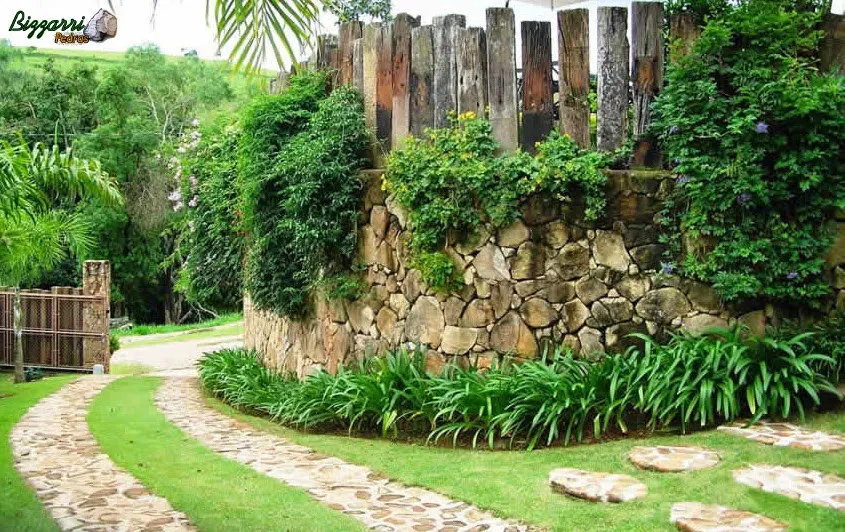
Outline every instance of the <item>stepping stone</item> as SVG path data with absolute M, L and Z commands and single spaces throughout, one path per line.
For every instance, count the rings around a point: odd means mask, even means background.
M 833 451 L 845 448 L 845 436 L 818 431 L 810 431 L 788 423 L 779 423 L 761 422 L 746 428 L 744 422 L 736 422 L 718 427 L 718 430 L 743 437 L 757 442 L 780 447 L 789 447 L 812 451 Z
M 634 465 L 641 469 L 663 472 L 675 472 L 706 469 L 711 468 L 719 463 L 720 457 L 717 453 L 701 447 L 683 446 L 659 446 L 649 447 L 637 446 L 630 451 L 628 458 Z
M 552 489 L 557 492 L 592 501 L 601 502 L 623 502 L 643 497 L 647 494 L 647 487 L 629 475 L 602 473 L 566 468 L 554 469 L 550 474 L 549 481 Z
M 733 471 L 733 477 L 736 481 L 748 486 L 760 489 L 767 492 L 783 495 L 806 502 L 845 511 L 845 479 L 836 475 L 802 468 L 752 464 L 747 468 Z
M 678 529 L 687 532 L 738 532 L 742 531 L 757 532 L 778 532 L 787 530 L 787 525 L 761 515 L 717 505 L 707 505 L 696 502 L 675 503 L 671 509 L 670 521 L 676 524 Z

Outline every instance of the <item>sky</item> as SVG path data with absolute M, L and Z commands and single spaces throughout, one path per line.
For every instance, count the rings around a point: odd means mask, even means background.
M 85 16 L 87 21 L 99 8 L 110 9 L 107 0 L 1 0 L 0 5 L 0 39 L 9 39 L 14 46 L 33 46 L 51 48 L 65 48 L 69 46 L 85 46 L 108 51 L 123 51 L 131 46 L 154 42 L 168 55 L 178 55 L 192 49 L 204 58 L 215 58 L 217 50 L 214 31 L 207 23 L 205 14 L 206 0 L 158 0 L 153 19 L 153 0 L 112 0 L 118 21 L 118 33 L 116 37 L 105 42 L 82 45 L 55 44 L 47 32 L 41 39 L 28 39 L 25 33 L 8 31 L 16 11 L 22 10 L 34 19 L 77 18 Z M 506 0 L 393 0 L 393 14 L 404 12 L 422 17 L 422 24 L 430 24 L 433 17 L 455 12 L 466 15 L 468 26 L 485 27 L 485 10 L 489 7 L 503 7 Z M 630 6 L 630 0 L 593 0 L 574 4 L 568 7 L 585 7 L 590 8 L 591 70 L 596 71 L 596 7 L 601 6 Z M 530 20 L 554 21 L 554 13 L 551 9 L 511 0 L 511 6 L 515 11 L 517 29 L 521 21 Z M 326 13 L 321 16 L 322 33 L 336 33 L 334 17 Z M 833 10 L 841 14 L 845 6 L 845 0 L 833 0 Z M 273 70 L 279 69 L 274 60 L 268 60 L 263 67 Z M 557 56 L 557 41 L 553 38 L 553 57 Z

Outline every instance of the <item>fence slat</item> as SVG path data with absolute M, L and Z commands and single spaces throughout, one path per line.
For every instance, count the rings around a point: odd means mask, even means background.
M 519 121 L 517 103 L 515 51 L 515 21 L 513 9 L 507 8 L 489 8 L 486 10 L 487 36 L 488 80 L 489 116 L 494 136 L 503 151 L 510 152 L 516 150 L 519 140 Z
M 598 7 L 598 93 L 597 126 L 597 146 L 598 150 L 611 151 L 617 149 L 624 143 L 627 133 L 627 121 L 630 53 L 627 35 L 627 9 L 620 7 Z
M 376 137 L 385 152 L 389 151 L 391 146 L 392 130 L 393 95 L 393 64 L 392 41 L 392 29 L 390 25 L 384 24 L 379 28 L 376 50 L 377 59 L 376 88 Z
M 547 22 L 525 21 L 521 25 L 523 68 L 523 116 L 522 149 L 530 154 L 536 152 L 535 144 L 544 139 L 553 128 L 553 89 L 551 39 L 551 24 Z
M 435 58 L 434 73 L 434 126 L 440 129 L 449 125 L 449 112 L 457 110 L 457 50 L 459 29 L 466 26 L 466 17 L 462 15 L 451 14 L 444 17 L 434 17 L 434 54 Z
M 562 133 L 569 136 L 582 148 L 589 149 L 591 144 L 590 131 L 590 111 L 589 98 L 590 88 L 589 65 L 589 9 L 573 9 L 558 12 L 559 67 L 560 79 L 560 129 Z
M 340 23 L 339 32 L 339 60 L 340 64 L 339 81 L 340 85 L 345 85 L 352 84 L 354 80 L 354 41 L 362 37 L 363 27 L 361 21 L 348 21 Z
M 458 113 L 473 112 L 480 117 L 485 117 L 488 100 L 487 73 L 487 49 L 485 31 L 481 28 L 470 28 L 460 32 L 458 48 Z
M 640 2 L 634 1 L 632 5 L 632 17 L 633 64 L 632 79 L 634 102 L 634 136 L 636 140 L 641 140 L 651 122 L 651 115 L 650 106 L 663 88 L 664 63 L 663 23 L 664 19 L 662 2 Z
M 363 81 L 362 97 L 363 95 L 365 120 L 367 127 L 374 131 L 376 130 L 376 112 L 377 82 L 377 48 L 380 35 L 380 24 L 369 24 L 364 27 L 362 45 Z
M 434 65 L 433 32 L 432 26 L 422 26 L 412 30 L 411 66 L 409 86 L 410 98 L 410 132 L 417 137 L 421 137 L 426 129 L 434 126 L 433 82 L 434 74 Z
M 842 75 L 845 75 L 845 15 L 830 13 L 825 16 L 822 25 L 822 29 L 824 34 L 820 49 L 820 66 L 822 71 L 828 71 Z
M 353 53 L 353 65 L 352 82 L 357 91 L 363 96 L 364 92 L 364 79 L 363 72 L 364 74 L 363 47 L 363 38 L 360 38 L 353 41 L 352 45 Z
M 669 30 L 670 56 L 670 61 L 673 61 L 690 53 L 693 45 L 700 35 L 701 30 L 690 13 L 679 13 L 670 15 Z
M 394 18 L 392 28 L 392 73 L 393 93 L 392 116 L 392 144 L 394 148 L 399 146 L 402 139 L 410 133 L 410 99 L 409 86 L 411 71 L 411 40 L 412 30 L 420 25 L 420 19 L 405 13 L 400 13 Z

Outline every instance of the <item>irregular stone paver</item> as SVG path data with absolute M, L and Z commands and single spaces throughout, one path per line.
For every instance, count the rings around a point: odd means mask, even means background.
M 314 498 L 360 521 L 370 528 L 382 531 L 404 530 L 413 531 L 515 531 L 528 530 L 523 526 L 501 520 L 470 505 L 424 489 L 404 486 L 366 468 L 348 463 L 340 459 L 319 454 L 308 448 L 264 432 L 222 414 L 206 405 L 197 381 L 192 378 L 167 378 L 156 395 L 156 403 L 168 420 L 208 447 L 226 457 L 244 464 L 263 474 L 295 487 L 304 489 Z
M 719 454 L 701 447 L 683 446 L 659 446 L 649 447 L 637 446 L 632 449 L 628 456 L 630 461 L 640 469 L 652 470 L 660 472 L 676 472 L 692 470 L 699 470 L 711 468 L 718 464 L 720 460 Z
M 745 422 L 737 422 L 717 427 L 720 431 L 741 436 L 747 439 L 770 445 L 782 447 L 789 447 L 813 451 L 833 451 L 845 448 L 845 436 L 818 431 L 810 431 L 788 423 L 782 423 L 760 422 L 744 429 Z
M 788 526 L 772 519 L 761 515 L 717 505 L 707 505 L 696 502 L 675 503 L 671 509 L 670 521 L 676 524 L 679 530 L 690 532 L 779 532 L 787 530 Z
M 86 415 L 93 398 L 108 384 L 117 378 L 110 376 L 87 376 L 71 383 L 33 406 L 13 429 L 10 436 L 16 467 L 36 491 L 38 496 L 62 530 L 141 530 L 145 532 L 194 530 L 184 514 L 175 511 L 166 500 L 152 494 L 135 478 L 114 464 L 101 450 L 88 428 Z
M 733 471 L 734 479 L 743 484 L 769 492 L 783 495 L 806 502 L 845 511 L 845 479 L 836 475 L 802 468 L 753 464 L 747 468 Z
M 566 468 L 552 470 L 549 479 L 552 489 L 558 492 L 587 500 L 601 502 L 623 502 L 643 497 L 647 494 L 647 487 L 629 475 L 602 473 Z

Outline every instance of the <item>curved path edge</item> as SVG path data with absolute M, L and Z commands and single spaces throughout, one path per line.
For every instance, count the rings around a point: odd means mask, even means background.
M 308 448 L 254 428 L 219 412 L 207 405 L 196 378 L 166 378 L 156 394 L 157 406 L 169 421 L 217 453 L 246 465 L 263 474 L 292 486 L 306 490 L 313 498 L 360 521 L 369 528 L 382 531 L 409 530 L 420 531 L 437 530 L 446 532 L 471 531 L 505 531 L 512 532 L 528 530 L 524 525 L 500 519 L 467 503 L 450 499 L 438 493 L 397 483 L 370 469 L 317 453 Z
M 118 377 L 110 376 L 86 376 L 72 382 L 32 406 L 11 431 L 10 440 L 16 468 L 34 490 L 61 530 L 138 530 L 146 532 L 162 532 L 195 530 L 184 514 L 173 509 L 168 501 L 152 494 L 134 477 L 116 465 L 100 448 L 88 427 L 86 417 L 93 398 Z

